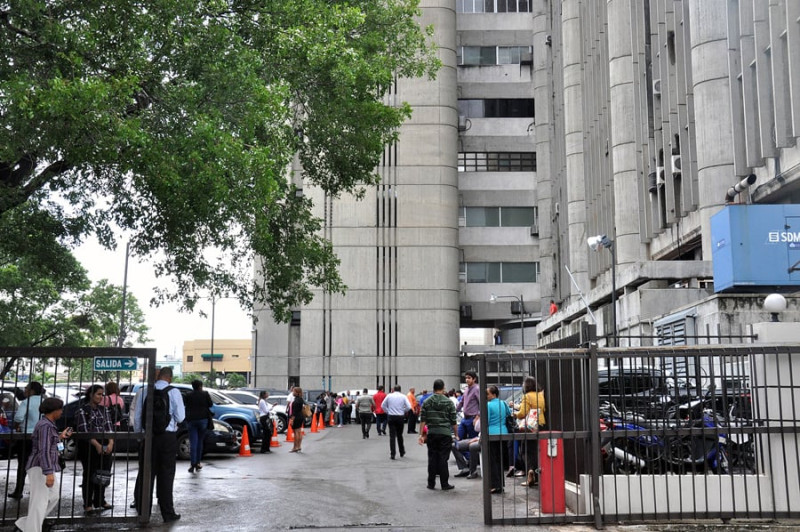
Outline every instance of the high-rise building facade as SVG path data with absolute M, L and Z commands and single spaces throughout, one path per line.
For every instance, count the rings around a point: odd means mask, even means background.
M 713 254 L 724 245 L 711 234 L 712 217 L 730 205 L 800 203 L 800 2 L 782 0 L 422 0 L 422 24 L 433 24 L 443 66 L 436 80 L 399 80 L 386 97 L 388 102 L 408 101 L 415 111 L 396 144 L 387 148 L 379 170 L 383 180 L 360 201 L 328 198 L 307 187 L 339 257 L 348 292 L 344 297 L 318 292 L 310 305 L 297 309 L 291 324 L 273 324 L 266 309 L 258 309 L 257 382 L 258 386 L 346 389 L 396 383 L 426 389 L 438 376 L 454 387 L 460 374 L 459 328 L 488 328 L 497 331 L 495 342 L 516 348 L 554 345 L 576 334 L 587 321 L 610 343 L 641 345 L 695 343 L 700 335 L 737 343 L 747 336 L 746 324 L 764 320 L 763 292 L 785 292 L 791 313 L 798 314 L 791 281 L 715 292 Z M 607 239 L 593 251 L 586 241 L 602 234 Z M 559 309 L 550 315 L 551 299 Z

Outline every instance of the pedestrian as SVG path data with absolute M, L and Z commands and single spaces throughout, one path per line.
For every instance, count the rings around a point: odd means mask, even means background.
M 531 410 L 537 410 L 538 426 L 527 428 L 526 432 L 538 432 L 546 422 L 545 417 L 545 403 L 544 392 L 538 384 L 534 377 L 528 375 L 523 382 L 523 397 L 515 417 L 521 420 L 525 420 Z M 523 485 L 529 487 L 535 486 L 538 482 L 535 471 L 538 469 L 538 440 L 526 438 L 523 440 L 525 460 L 525 469 L 527 473 L 526 479 Z
M 362 396 L 361 394 L 356 401 L 355 408 L 361 424 L 362 432 L 362 439 L 368 439 L 374 414 L 376 410 L 376 403 L 372 396 L 368 395 L 368 389 L 364 387 Z
M 321 417 L 322 423 L 324 425 L 328 410 L 328 406 L 326 398 L 328 393 L 322 392 L 317 396 L 316 401 L 317 410 L 316 411 Z
M 173 488 L 176 465 L 177 447 L 176 431 L 185 418 L 185 408 L 180 391 L 170 385 L 173 377 L 172 367 L 163 367 L 159 373 L 154 388 L 152 404 L 153 416 L 153 424 L 149 427 L 143 426 L 144 411 L 142 407 L 147 405 L 148 395 L 146 388 L 142 393 L 136 408 L 135 429 L 138 433 L 148 429 L 152 435 L 151 470 L 150 493 L 137 493 L 138 512 L 141 516 L 143 504 L 152 505 L 152 492 L 154 480 L 156 484 L 156 492 L 162 517 L 165 523 L 179 520 L 181 516 L 175 512 L 173 497 Z M 140 456 L 140 470 L 143 466 L 144 452 Z
M 287 406 L 288 422 L 294 432 L 294 444 L 290 452 L 302 452 L 302 440 L 303 438 L 302 429 L 305 419 L 302 412 L 304 403 L 302 396 L 302 389 L 298 387 L 293 388 L 294 397 L 293 401 Z
M 40 532 L 45 518 L 59 505 L 59 487 L 56 482 L 56 473 L 60 472 L 62 468 L 59 458 L 59 448 L 63 446 L 62 440 L 69 438 L 72 434 L 72 429 L 68 427 L 59 434 L 54 423 L 61 417 L 63 410 L 63 401 L 56 397 L 49 397 L 40 402 L 39 411 L 43 416 L 36 424 L 32 433 L 32 450 L 27 462 L 28 475 L 30 479 L 31 493 L 27 516 L 20 517 L 15 524 L 18 530 L 25 532 Z
M 455 408 L 445 393 L 443 380 L 435 379 L 433 386 L 433 394 L 422 404 L 420 419 L 420 430 L 419 445 L 427 444 L 428 454 L 428 470 L 427 485 L 428 489 L 435 489 L 436 476 L 440 477 L 441 490 L 449 490 L 455 487 L 449 483 L 449 473 L 447 464 L 454 435 L 458 439 Z
M 377 391 L 373 398 L 376 406 L 375 412 L 376 420 L 376 429 L 379 435 L 386 435 L 386 431 L 388 419 L 388 416 L 383 407 L 382 404 L 387 395 L 384 390 L 385 390 L 383 385 L 378 385 Z
M 15 431 L 25 435 L 23 439 L 18 439 L 15 445 L 17 456 L 17 472 L 15 489 L 7 497 L 21 500 L 26 476 L 26 465 L 32 449 L 32 442 L 30 438 L 40 417 L 39 407 L 42 401 L 43 388 L 42 384 L 36 381 L 32 381 L 24 389 L 25 399 L 21 402 L 14 415 L 14 425 Z
M 259 394 L 258 406 L 259 410 L 259 420 L 262 430 L 262 442 L 260 451 L 262 454 L 271 452 L 270 448 L 272 435 L 274 431 L 274 427 L 271 417 L 272 404 L 267 401 L 269 394 L 267 391 L 261 391 Z
M 213 416 L 212 409 L 214 404 L 208 392 L 203 390 L 202 380 L 196 379 L 191 382 L 192 391 L 183 397 L 190 444 L 190 462 L 189 473 L 199 472 L 203 467 L 201 462 L 203 454 L 205 435 L 208 429 L 213 428 Z
M 394 460 L 396 455 L 396 450 L 399 451 L 400 457 L 405 456 L 405 450 L 403 438 L 404 422 L 406 413 L 411 410 L 411 405 L 405 395 L 401 393 L 401 385 L 395 385 L 392 393 L 386 396 L 383 402 L 383 407 L 386 412 L 389 430 L 390 450 L 390 459 Z
M 342 424 L 347 425 L 351 424 L 352 408 L 352 400 L 350 396 L 350 391 L 348 390 L 346 394 L 343 398 L 342 407 Z
M 83 474 L 82 479 L 82 491 L 84 503 L 84 508 L 86 513 L 111 509 L 113 506 L 105 500 L 105 494 L 106 488 L 109 484 L 113 462 L 113 453 L 114 443 L 112 422 L 107 408 L 102 405 L 104 390 L 103 386 L 96 384 L 87 389 L 84 402 L 78 411 L 77 422 L 77 432 L 84 433 L 102 433 L 104 436 L 78 440 L 77 455 L 82 465 Z
M 410 408 L 408 412 L 408 426 L 407 430 L 408 434 L 417 434 L 416 428 L 420 407 L 415 392 L 415 388 L 411 387 L 407 395 L 407 398 L 410 404 Z
M 477 420 L 474 425 L 479 434 L 474 439 L 453 442 L 452 452 L 459 470 L 455 477 L 465 477 L 469 479 L 475 479 L 481 477 L 477 470 L 480 463 L 480 437 L 479 420 Z
M 458 428 L 458 435 L 460 440 L 476 438 L 477 432 L 473 428 L 474 419 L 480 414 L 480 394 L 477 374 L 473 371 L 468 371 L 464 373 L 467 386 L 457 410 L 463 413 L 463 418 Z
M 336 404 L 335 411 L 335 422 L 340 429 L 343 425 L 343 414 L 345 395 L 343 392 L 340 397 L 337 397 L 335 404 Z
M 510 414 L 510 410 L 507 404 L 499 398 L 499 391 L 496 385 L 491 385 L 486 389 L 488 419 L 486 429 L 489 436 L 509 434 L 506 423 L 506 419 Z M 490 493 L 498 494 L 503 492 L 503 471 L 508 462 L 505 443 L 501 441 L 495 441 L 489 440 L 490 476 Z
M 117 383 L 113 381 L 109 381 L 105 386 L 105 393 L 101 405 L 107 408 L 112 422 L 115 426 L 119 426 L 120 424 L 125 407 L 124 401 L 120 395 L 120 391 Z
M 558 311 L 558 307 L 554 300 L 552 299 L 550 300 L 549 309 L 549 315 L 551 316 L 557 313 Z

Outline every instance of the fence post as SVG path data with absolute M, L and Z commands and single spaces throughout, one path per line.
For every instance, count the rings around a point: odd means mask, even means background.
M 589 347 L 589 399 L 587 423 L 589 423 L 588 429 L 590 436 L 590 450 L 589 457 L 591 465 L 591 486 L 592 508 L 596 528 L 601 530 L 604 526 L 599 502 L 600 486 L 600 451 L 599 402 L 598 348 L 596 342 L 590 342 Z

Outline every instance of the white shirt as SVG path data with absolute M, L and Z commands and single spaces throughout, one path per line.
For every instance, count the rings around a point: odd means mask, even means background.
M 260 399 L 258 403 L 259 412 L 261 416 L 267 415 L 271 412 L 272 406 L 272 404 L 268 402 L 264 399 Z
M 390 416 L 401 416 L 411 409 L 411 405 L 406 395 L 400 392 L 395 391 L 387 395 L 384 399 L 382 406 L 383 410 Z

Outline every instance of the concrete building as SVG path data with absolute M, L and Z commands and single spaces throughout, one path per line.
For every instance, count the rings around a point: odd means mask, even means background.
M 556 345 L 575 336 L 586 322 L 595 325 L 600 336 L 623 345 L 696 343 L 698 334 L 733 342 L 746 341 L 748 323 L 766 321 L 762 293 L 781 290 L 788 295 L 790 320 L 798 317 L 793 281 L 714 292 L 712 217 L 728 204 L 792 204 L 800 198 L 800 61 L 800 3 L 780 0 L 422 0 L 422 24 L 434 24 L 443 67 L 436 80 L 400 80 L 386 96 L 387 102 L 408 101 L 415 111 L 396 144 L 388 147 L 379 170 L 384 180 L 359 202 L 346 198 L 333 200 L 306 186 L 303 192 L 313 198 L 338 255 L 349 292 L 343 297 L 320 293 L 287 324 L 272 323 L 268 309 L 258 307 L 256 374 L 259 386 L 284 388 L 287 384 L 338 389 L 397 383 L 422 389 L 441 376 L 453 387 L 460 375 L 459 352 L 489 347 L 459 344 L 459 328 L 486 328 L 497 331 L 496 342 L 510 348 Z M 589 250 L 587 238 L 605 234 L 611 247 Z M 755 182 L 726 197 L 729 189 L 753 173 Z M 295 182 L 302 185 L 302 169 L 295 168 Z M 549 316 L 550 299 L 560 310 Z

